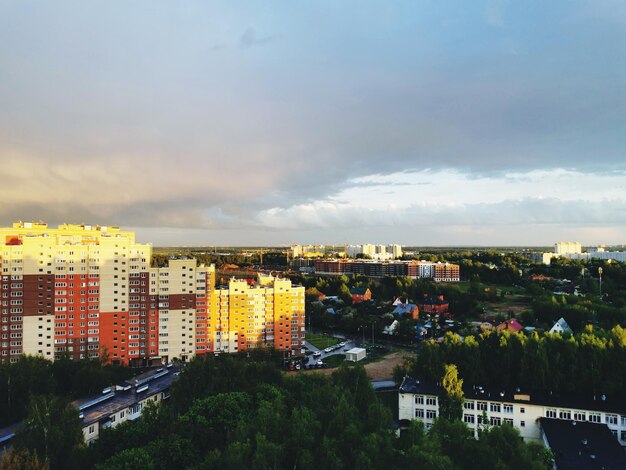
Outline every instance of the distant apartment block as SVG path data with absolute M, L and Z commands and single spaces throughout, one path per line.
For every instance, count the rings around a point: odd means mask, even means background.
M 458 282 L 460 279 L 460 269 L 458 265 L 449 263 L 418 261 L 385 261 L 363 260 L 353 260 L 324 259 L 315 261 L 315 272 L 319 274 L 358 274 L 375 278 L 381 278 L 387 276 L 408 276 L 412 278 L 430 278 L 436 281 Z
M 291 255 L 292 259 L 301 258 L 310 258 L 323 257 L 325 252 L 325 245 L 308 245 L 304 246 L 300 245 L 293 245 L 290 247 Z
M 535 253 L 530 255 L 531 259 L 541 262 L 546 265 L 550 265 L 552 258 L 565 258 L 573 260 L 587 261 L 591 259 L 610 260 L 621 262 L 626 262 L 626 252 L 616 251 L 606 251 L 603 246 L 590 248 L 585 252 L 582 251 L 582 245 L 578 242 L 557 242 L 554 246 L 554 252 L 550 253 Z
M 582 253 L 582 247 L 580 242 L 557 242 L 554 246 L 554 253 L 558 255 L 575 254 Z
M 346 248 L 346 256 L 353 258 L 357 258 L 361 256 L 376 260 L 387 260 L 396 259 L 402 257 L 402 247 L 396 244 L 386 245 L 363 244 L 361 245 L 348 245 Z
M 290 281 L 271 277 L 261 279 L 258 285 L 244 290 L 235 279 L 228 286 L 215 287 L 215 266 L 198 266 L 194 259 L 171 259 L 166 267 L 150 267 L 151 245 L 135 243 L 135 234 L 115 227 L 65 224 L 52 229 L 43 223 L 19 223 L 8 228 L 0 228 L 0 261 L 2 302 L 0 316 L 0 361 L 15 361 L 22 354 L 39 355 L 52 360 L 60 355 L 68 355 L 74 359 L 105 357 L 112 363 L 137 365 L 171 361 L 174 357 L 185 361 L 197 354 L 225 351 L 230 352 L 265 345 L 300 354 L 303 341 L 299 332 L 304 328 L 304 288 L 292 286 Z M 263 291 L 263 309 L 257 299 Z

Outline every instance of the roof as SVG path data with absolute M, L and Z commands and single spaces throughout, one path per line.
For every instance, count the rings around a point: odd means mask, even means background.
M 523 329 L 523 326 L 515 319 L 511 319 L 503 322 L 496 327 L 497 332 L 498 331 L 502 331 L 504 330 L 508 331 L 517 332 Z
M 605 424 L 601 424 L 544 418 L 540 418 L 540 425 L 550 448 L 554 455 L 557 469 L 626 469 L 626 453 L 610 430 Z
M 444 296 L 432 296 L 433 295 L 426 297 L 426 296 L 418 301 L 418 304 L 429 305 L 445 305 L 450 303 L 447 300 L 440 298 Z
M 366 293 L 369 289 L 367 288 L 351 288 L 350 290 L 350 294 L 355 295 L 365 295 Z
M 602 412 L 606 412 L 626 415 L 626 394 L 607 397 L 603 395 L 561 394 L 550 392 L 534 390 L 508 389 L 492 389 L 482 386 L 474 386 L 464 383 L 463 390 L 466 399 L 470 399 L 500 402 L 505 403 L 531 404 L 536 405 Z M 443 389 L 428 381 L 406 377 L 399 389 L 401 393 L 409 393 L 439 395 Z
M 362 352 L 366 352 L 366 349 L 362 348 L 360 348 L 354 347 L 346 352 L 346 354 L 358 354 Z
M 412 312 L 418 307 L 414 304 L 409 303 L 405 304 L 401 304 L 397 305 L 395 309 L 394 308 L 393 313 L 402 314 Z
M 163 392 L 169 389 L 171 383 L 177 379 L 179 369 L 173 367 L 170 369 L 166 369 L 166 374 L 160 375 L 156 378 L 150 381 L 143 381 L 143 385 L 148 385 L 147 389 L 138 393 L 136 392 L 137 388 L 132 388 L 129 390 L 112 392 L 106 395 L 96 395 L 83 399 L 78 400 L 72 403 L 78 408 L 83 407 L 82 413 L 83 415 L 82 421 L 83 427 L 106 418 L 112 414 L 129 407 L 157 393 Z M 133 379 L 132 381 L 145 379 L 145 373 Z M 87 406 L 90 402 L 95 402 L 92 406 Z
M 560 318 L 560 319 L 556 321 L 552 328 L 550 329 L 550 333 L 557 333 L 564 332 L 573 333 L 572 329 L 570 327 L 563 317 Z

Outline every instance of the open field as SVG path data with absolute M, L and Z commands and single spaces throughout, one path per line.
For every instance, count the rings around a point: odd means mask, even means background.
M 365 370 L 370 380 L 391 380 L 393 377 L 393 369 L 397 366 L 403 364 L 406 359 L 414 357 L 414 352 L 408 351 L 395 351 L 382 356 L 380 356 L 371 362 L 364 364 Z M 335 369 L 333 368 L 328 368 L 324 369 L 314 369 L 308 370 L 287 372 L 288 375 L 293 375 L 303 373 L 320 373 L 326 375 L 332 374 Z

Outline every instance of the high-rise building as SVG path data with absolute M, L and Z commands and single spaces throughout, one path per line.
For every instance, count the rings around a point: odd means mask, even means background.
M 0 316 L 0 360 L 16 360 L 21 354 L 38 355 L 52 359 L 64 354 L 76 359 L 105 356 L 110 362 L 135 365 L 178 359 L 187 360 L 196 354 L 221 351 L 235 351 L 263 344 L 299 354 L 303 343 L 301 335 L 304 325 L 304 288 L 291 286 L 290 281 L 265 277 L 262 290 L 272 290 L 265 298 L 263 320 L 259 320 L 257 309 L 240 299 L 226 306 L 217 300 L 223 298 L 223 289 L 215 289 L 215 267 L 197 266 L 196 260 L 184 258 L 171 259 L 166 267 L 150 267 L 151 245 L 135 243 L 135 233 L 122 231 L 116 227 L 65 224 L 52 229 L 43 223 L 20 223 L 10 228 L 0 228 L 0 261 L 2 302 Z M 247 336 L 251 319 L 264 322 L 265 335 L 252 342 Z M 237 338 L 232 347 L 224 348 L 224 338 Z M 299 327 L 296 341 L 294 327 Z M 266 333 L 279 330 L 274 336 Z
M 559 255 L 570 254 L 577 254 L 582 253 L 582 247 L 580 242 L 557 242 L 554 246 L 554 253 Z

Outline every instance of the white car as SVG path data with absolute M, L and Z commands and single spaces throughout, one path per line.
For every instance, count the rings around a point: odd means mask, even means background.
M 329 347 L 328 347 L 323 350 L 327 353 L 332 352 L 333 348 Z
M 319 351 L 317 351 L 313 353 L 314 358 L 315 357 L 319 357 L 321 356 L 321 352 Z
M 339 345 L 339 347 L 343 347 L 347 344 L 344 342 L 340 342 Z

